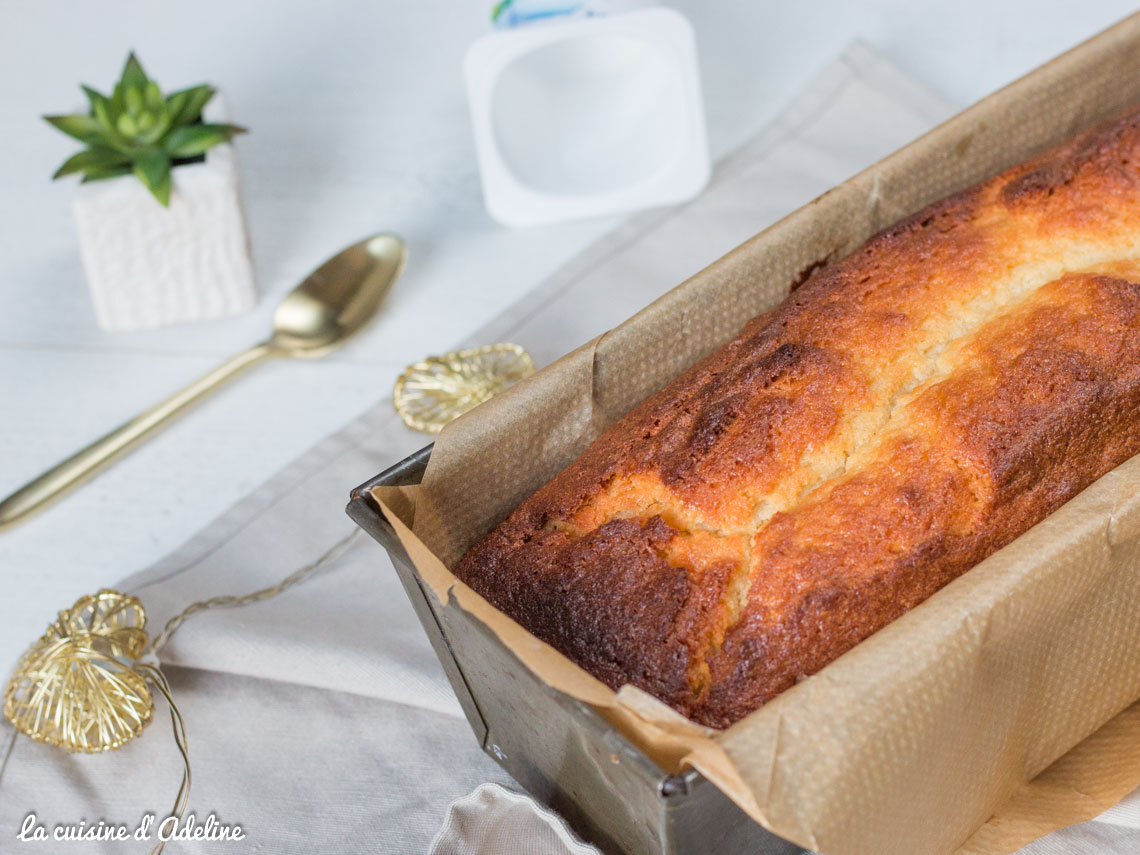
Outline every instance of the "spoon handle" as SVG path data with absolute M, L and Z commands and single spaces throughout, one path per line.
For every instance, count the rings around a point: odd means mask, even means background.
M 81 483 L 140 443 L 159 428 L 223 383 L 246 368 L 272 355 L 269 343 L 262 343 L 234 356 L 210 372 L 71 456 L 24 486 L 0 502 L 0 530 L 9 527 Z

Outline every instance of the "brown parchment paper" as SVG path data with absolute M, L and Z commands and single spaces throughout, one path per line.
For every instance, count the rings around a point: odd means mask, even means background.
M 760 823 L 785 838 L 832 855 L 1006 854 L 1056 827 L 1091 818 L 1140 782 L 1140 644 L 1140 457 L 1116 469 L 1028 533 L 832 664 L 722 733 L 698 727 L 637 690 L 612 691 L 483 601 L 447 570 L 476 539 L 571 460 L 612 421 L 738 331 L 747 319 L 779 302 L 802 273 L 816 262 L 838 259 L 893 221 L 1051 145 L 1140 99 L 1140 16 L 1133 16 L 973 107 L 766 230 L 630 319 L 451 425 L 439 436 L 421 487 L 375 491 L 419 573 L 440 603 L 450 600 L 493 631 L 526 665 L 553 687 L 591 704 L 667 770 L 694 765 Z

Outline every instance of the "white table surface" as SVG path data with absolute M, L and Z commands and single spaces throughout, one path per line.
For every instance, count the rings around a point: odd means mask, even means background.
M 410 265 L 379 321 L 349 347 L 316 363 L 278 363 L 257 369 L 77 493 L 14 530 L 0 534 L 0 573 L 9 585 L 0 596 L 0 671 L 7 668 L 61 607 L 158 559 L 323 436 L 387 394 L 404 364 L 449 348 L 617 222 L 604 219 L 515 232 L 494 224 L 483 210 L 459 70 L 464 47 L 485 30 L 489 2 L 327 0 L 323 3 L 201 0 L 191 6 L 126 0 L 4 0 L 0 43 L 0 486 L 6 493 L 266 332 L 275 301 L 326 254 L 372 231 L 387 229 L 402 233 L 410 245 Z M 206 80 L 224 86 L 237 119 L 253 131 L 238 144 L 261 300 L 254 313 L 238 318 L 134 334 L 106 334 L 97 329 L 81 271 L 70 209 L 71 186 L 47 179 L 74 145 L 36 118 L 80 106 L 79 80 L 106 89 L 131 47 L 161 84 L 172 89 Z M 800 4 L 686 0 L 671 4 L 688 14 L 697 32 L 712 153 L 718 157 L 748 138 L 823 64 L 857 37 L 964 106 L 1131 12 L 1128 2 L 817 2 Z

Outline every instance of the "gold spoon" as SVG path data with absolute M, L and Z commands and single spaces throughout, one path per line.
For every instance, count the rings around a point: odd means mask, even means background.
M 0 529 L 9 527 L 95 474 L 215 388 L 244 369 L 270 357 L 319 357 L 334 349 L 360 329 L 373 316 L 403 268 L 407 252 L 403 241 L 393 234 L 378 234 L 352 245 L 323 263 L 281 301 L 274 314 L 272 337 L 221 364 L 218 368 L 76 453 L 0 502 Z

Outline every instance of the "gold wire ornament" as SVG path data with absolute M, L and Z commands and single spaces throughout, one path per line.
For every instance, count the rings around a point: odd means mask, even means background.
M 533 360 L 522 346 L 508 343 L 499 343 L 430 357 L 409 367 L 397 380 L 394 391 L 394 406 L 406 425 L 421 432 L 437 433 L 447 424 L 535 371 Z
M 146 647 L 145 612 L 137 598 L 107 589 L 81 597 L 70 609 L 62 611 L 43 636 L 28 649 L 6 687 L 3 712 L 18 730 L 35 740 L 74 752 L 96 753 L 116 749 L 138 736 L 153 718 L 154 702 L 144 676 L 133 668 Z

